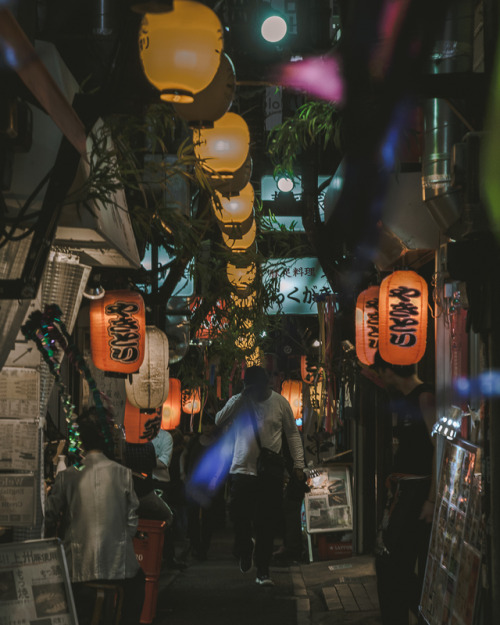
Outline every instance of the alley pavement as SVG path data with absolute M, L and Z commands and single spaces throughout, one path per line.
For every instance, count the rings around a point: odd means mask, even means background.
M 372 556 L 357 556 L 336 560 L 315 560 L 311 562 L 289 563 L 284 566 L 271 566 L 270 574 L 275 583 L 274 587 L 262 587 L 255 583 L 255 568 L 245 574 L 241 573 L 237 562 L 232 555 L 232 529 L 220 529 L 214 536 L 207 560 L 199 561 L 189 556 L 186 560 L 187 566 L 182 570 L 161 570 L 156 614 L 150 622 L 154 625 L 289 625 L 295 624 L 300 625 L 381 625 L 377 599 L 374 563 Z

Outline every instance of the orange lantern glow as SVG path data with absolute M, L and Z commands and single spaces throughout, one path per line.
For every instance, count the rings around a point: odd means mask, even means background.
M 226 268 L 228 280 L 231 285 L 236 292 L 243 295 L 247 293 L 249 289 L 255 280 L 257 271 L 256 264 L 252 263 L 248 265 L 241 266 L 228 262 Z
M 168 396 L 162 407 L 162 415 L 161 428 L 167 430 L 173 429 L 179 426 L 182 412 L 181 400 L 182 396 L 181 391 L 181 383 L 179 379 L 174 378 L 170 378 L 170 387 Z
M 255 220 L 252 219 L 251 225 L 248 231 L 240 236 L 233 234 L 228 234 L 223 231 L 221 233 L 224 244 L 232 251 L 236 253 L 242 253 L 249 249 L 255 241 L 256 235 L 256 225 Z
M 428 289 L 426 281 L 414 271 L 396 271 L 383 280 L 380 286 L 379 297 L 379 351 L 382 358 L 389 363 L 399 365 L 408 365 L 416 363 L 423 357 L 426 348 L 427 330 Z
M 229 57 L 223 52 L 221 56 L 219 67 L 213 79 L 207 87 L 194 95 L 193 103 L 174 103 L 174 108 L 178 115 L 194 127 L 202 127 L 211 128 L 216 120 L 220 119 L 230 108 L 234 96 L 236 85 L 236 81 L 234 65 Z
M 162 100 L 174 102 L 193 102 L 194 95 L 207 87 L 213 79 L 219 67 L 223 45 L 222 25 L 216 14 L 207 6 L 191 0 L 175 0 L 172 11 L 165 13 L 146 13 L 141 24 L 139 36 L 139 52 L 144 72 L 147 78 L 159 91 Z
M 183 412 L 190 414 L 196 414 L 200 412 L 201 408 L 201 397 L 200 390 L 198 387 L 197 389 L 187 390 L 182 391 L 182 408 Z
M 315 364 L 314 366 L 309 365 L 308 360 L 306 355 L 301 355 L 301 378 L 303 382 L 309 385 L 312 385 L 318 373 L 318 368 Z
M 228 175 L 227 171 L 224 175 L 214 172 L 206 172 L 211 188 L 219 192 L 225 197 L 230 197 L 239 193 L 250 181 L 253 169 L 253 162 L 250 153 L 249 153 L 242 166 L 237 170 Z
M 245 162 L 249 153 L 250 135 L 248 127 L 244 119 L 236 113 L 229 112 L 215 122 L 213 128 L 194 130 L 193 135 L 194 150 L 196 157 L 202 161 L 204 169 L 210 172 L 218 172 L 220 176 L 231 177 Z
M 379 286 L 371 286 L 360 293 L 357 299 L 355 317 L 356 347 L 356 353 L 359 360 L 366 365 L 373 365 L 375 354 L 378 348 L 379 326 Z
M 255 347 L 256 339 L 255 334 L 251 333 L 243 333 L 238 336 L 235 341 L 236 347 L 242 351 L 247 351 L 251 350 Z
M 262 349 L 257 346 L 250 356 L 245 356 L 245 361 L 246 367 L 257 366 L 264 366 L 265 362 L 265 355 Z
M 90 338 L 92 359 L 96 367 L 101 370 L 127 375 L 138 371 L 143 361 L 145 352 L 145 308 L 143 299 L 139 293 L 127 290 L 106 291 L 104 298 L 90 301 Z
M 239 223 L 243 222 L 253 215 L 254 191 L 252 184 L 248 183 L 238 194 L 228 198 L 216 191 L 215 194 L 220 204 L 220 208 L 214 201 L 213 205 L 214 211 L 217 220 L 223 224 Z
M 296 421 L 302 418 L 302 382 L 298 380 L 293 380 L 289 379 L 282 382 L 281 395 L 287 399 L 291 406 L 294 417 Z
M 128 443 L 136 444 L 149 442 L 157 436 L 161 423 L 161 417 L 158 411 L 152 412 L 148 412 L 142 411 L 128 402 L 128 399 L 125 404 L 124 421 L 125 438 Z

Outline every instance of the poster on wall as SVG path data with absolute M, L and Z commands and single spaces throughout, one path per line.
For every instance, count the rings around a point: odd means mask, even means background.
M 306 470 L 307 482 L 311 492 L 305 494 L 305 510 L 307 529 L 307 533 L 312 533 L 353 530 L 352 513 L 352 501 L 349 471 L 347 467 L 322 467 L 320 468 Z
M 12 470 L 35 471 L 38 469 L 39 429 L 37 422 L 33 421 L 20 421 L 13 419 L 0 419 L 0 470 Z
M 0 545 L 0 625 L 32 624 L 47 625 L 78 625 L 66 561 L 62 545 L 59 539 L 44 539 L 12 543 Z
M 484 530 L 481 517 L 482 477 L 480 471 L 480 449 L 466 442 L 456 440 L 447 442 L 443 453 L 437 498 L 437 507 L 435 511 L 420 607 L 421 613 L 428 625 L 473 625 L 481 564 L 481 550 Z
M 0 475 L 0 525 L 16 527 L 33 527 L 36 522 L 36 505 L 38 494 L 38 484 L 34 474 L 26 474 L 4 473 Z M 0 625 L 4 624 L 0 620 Z
M 40 402 L 40 373 L 36 368 L 18 367 L 3 367 L 0 373 L 0 418 L 38 419 Z

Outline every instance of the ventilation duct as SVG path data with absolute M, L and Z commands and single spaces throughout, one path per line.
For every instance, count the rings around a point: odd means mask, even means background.
M 431 215 L 442 233 L 452 238 L 458 236 L 462 226 L 453 227 L 458 222 L 463 210 L 463 196 L 459 188 L 453 188 L 453 146 L 462 139 L 465 133 L 465 127 L 447 100 L 432 97 L 424 102 L 424 144 L 422 168 L 422 178 L 423 198 Z M 474 17 L 474 0 L 457 0 L 452 6 L 447 16 L 441 38 L 437 40 L 430 62 L 429 72 L 435 75 L 472 72 Z M 463 108 L 460 102 L 458 107 Z

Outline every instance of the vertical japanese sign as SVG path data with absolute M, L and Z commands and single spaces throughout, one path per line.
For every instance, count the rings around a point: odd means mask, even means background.
M 277 300 L 266 310 L 266 314 L 317 314 L 316 297 L 333 294 L 329 284 L 317 258 L 311 257 L 305 258 L 273 259 L 263 264 L 264 284 L 269 280 L 276 281 L 279 288 Z

